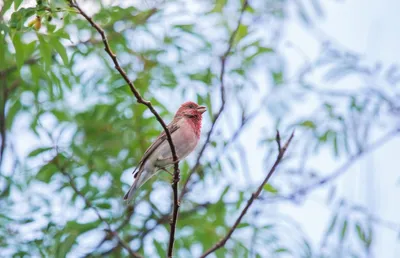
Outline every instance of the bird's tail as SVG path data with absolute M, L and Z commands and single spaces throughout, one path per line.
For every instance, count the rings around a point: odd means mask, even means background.
M 128 202 L 132 200 L 135 194 L 140 187 L 155 174 L 153 173 L 148 172 L 150 171 L 145 170 L 137 172 L 139 173 L 132 185 L 128 191 L 125 195 L 123 199 Z M 140 173 L 141 172 L 143 173 Z

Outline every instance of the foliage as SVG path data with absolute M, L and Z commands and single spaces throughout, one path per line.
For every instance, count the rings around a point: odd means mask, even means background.
M 314 17 L 324 15 L 319 1 L 287 1 L 283 0 L 251 1 L 238 28 L 225 69 L 226 108 L 218 121 L 213 121 L 221 105 L 221 60 L 240 15 L 241 1 L 204 1 L 204 5 L 177 0 L 159 2 L 147 1 L 114 5 L 93 1 L 81 5 L 105 31 L 112 49 L 142 95 L 153 104 L 167 122 L 181 102 L 189 98 L 207 106 L 209 111 L 204 124 L 203 144 L 213 122 L 217 128 L 211 133 L 204 153 L 180 163 L 182 187 L 192 169 L 196 172 L 191 180 L 179 212 L 175 249 L 176 258 L 198 256 L 213 245 L 225 235 L 258 183 L 244 184 L 254 166 L 247 161 L 250 154 L 245 139 L 253 137 L 247 129 L 267 127 L 256 140 L 260 145 L 256 158 L 264 160 L 263 169 L 269 168 L 277 152 L 273 142 L 276 128 L 291 130 L 294 126 L 302 136 L 293 148 L 298 149 L 280 169 L 280 178 L 291 180 L 293 188 L 272 183 L 265 185 L 264 192 L 223 249 L 214 252 L 216 257 L 286 257 L 294 253 L 297 257 L 334 256 L 336 246 L 343 246 L 349 234 L 359 237 L 359 242 L 346 245 L 341 251 L 350 254 L 357 247 L 359 257 L 369 251 L 373 240 L 373 228 L 362 209 L 357 209 L 363 216 L 355 218 L 352 212 L 337 208 L 324 237 L 324 251 L 314 247 L 292 219 L 277 218 L 269 210 L 270 200 L 298 200 L 306 197 L 305 193 L 295 191 L 306 177 L 310 183 L 318 179 L 321 172 L 305 165 L 295 166 L 299 159 L 317 154 L 322 149 L 328 149 L 335 158 L 357 157 L 367 150 L 374 133 L 382 123 L 395 130 L 393 117 L 398 115 L 400 107 L 395 98 L 399 81 L 397 68 L 392 66 L 376 71 L 359 56 L 349 54 L 335 45 L 323 46 L 315 65 L 308 65 L 299 71 L 294 82 L 288 80 L 285 57 L 278 52 L 280 38 L 275 36 L 284 26 L 288 7 L 294 7 L 305 26 L 312 24 Z M 132 181 L 131 171 L 154 138 L 159 134 L 161 127 L 144 105 L 138 104 L 108 56 L 96 31 L 65 1 L 39 0 L 27 6 L 20 1 L 5 0 L 0 13 L 1 156 L 0 203 L 0 253 L 14 257 L 34 256 L 57 257 L 104 256 L 117 257 L 128 256 L 127 251 L 109 235 L 107 222 L 134 251 L 149 257 L 166 257 L 172 199 L 169 176 L 165 173 L 145 185 L 132 207 L 122 202 L 122 197 Z M 347 91 L 322 88 L 307 76 L 323 69 L 327 71 L 321 81 L 339 83 L 347 76 L 355 74 L 361 78 L 382 77 L 387 86 L 383 89 L 357 88 Z M 296 107 L 316 96 L 315 109 L 305 115 L 291 114 Z M 266 85 L 262 85 L 254 76 L 260 66 L 268 71 Z M 329 241 L 335 235 L 340 241 Z

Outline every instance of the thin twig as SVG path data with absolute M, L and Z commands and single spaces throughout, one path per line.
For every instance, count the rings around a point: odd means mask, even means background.
M 217 122 L 225 108 L 225 82 L 224 78 L 226 67 L 226 63 L 229 56 L 233 47 L 235 38 L 239 30 L 242 20 L 244 12 L 248 5 L 248 0 L 245 0 L 242 6 L 240 14 L 236 28 L 231 35 L 229 40 L 227 49 L 221 58 L 221 66 L 219 80 L 220 78 L 220 85 L 221 105 L 217 113 L 213 118 L 213 121 L 210 129 L 207 134 L 206 139 L 204 143 L 201 148 L 194 166 L 190 171 L 186 180 L 183 186 L 179 199 L 181 202 L 183 198 L 187 190 L 186 190 L 189 182 L 192 176 L 200 165 L 200 161 L 202 157 L 207 146 L 208 146 L 211 139 L 211 136 L 215 128 Z
M 102 217 L 99 211 L 85 196 L 78 188 L 75 183 L 71 175 L 65 171 L 65 169 L 64 165 L 60 164 L 59 165 L 58 154 L 53 160 L 55 164 L 60 170 L 62 174 L 66 176 L 69 180 L 69 183 L 76 194 L 80 196 L 84 201 L 87 208 L 89 208 L 93 210 L 97 216 L 99 220 L 105 224 L 107 228 L 107 230 L 111 237 L 115 237 L 117 240 L 119 245 L 127 251 L 131 257 L 135 257 L 139 258 L 143 257 L 133 251 L 129 246 L 118 234 L 118 232 L 114 231 L 111 226 L 109 222 Z
M 3 82 L 2 89 L 3 87 L 2 93 L 1 91 L 2 96 L 0 96 L 0 134 L 1 138 L 0 153 L 0 170 L 1 168 L 4 154 L 5 150 L 7 137 L 6 122 L 6 104 L 8 97 L 8 92 L 6 82 L 6 78 L 3 77 Z
M 180 173 L 179 168 L 177 169 L 175 168 L 173 179 L 172 187 L 173 189 L 173 200 L 174 198 L 173 209 L 172 220 L 170 224 L 170 229 L 171 227 L 170 233 L 168 249 L 168 257 L 172 257 L 174 243 L 175 237 L 176 226 L 178 214 L 178 210 L 180 206 L 180 203 L 178 197 L 178 183 L 180 179 Z
M 264 186 L 268 181 L 280 163 L 286 151 L 294 136 L 294 130 L 289 138 L 282 148 L 280 148 L 278 155 L 275 162 L 264 180 L 260 185 L 256 191 L 256 192 L 252 193 L 251 197 L 248 201 L 246 205 L 226 236 L 209 249 L 203 254 L 199 257 L 203 258 L 214 252 L 224 246 L 240 223 L 242 219 L 251 205 L 258 197 L 262 191 Z M 281 146 L 280 139 L 279 131 L 277 131 L 276 139 L 278 146 Z
M 231 146 L 234 142 L 236 142 L 239 137 L 244 131 L 245 127 L 249 124 L 250 121 L 257 117 L 261 110 L 262 109 L 256 109 L 258 110 L 254 111 L 243 119 L 239 127 L 237 128 L 229 139 L 227 139 L 221 151 L 217 154 L 215 156 L 213 160 L 201 165 L 203 167 L 211 167 L 218 162 L 221 158 Z M 188 191 L 195 182 L 193 180 L 190 184 L 185 181 L 186 185 L 186 187 L 185 192 L 181 191 L 180 198 L 180 202 L 182 197 L 182 196 L 188 192 Z
M 366 146 L 360 151 L 353 155 L 341 166 L 326 176 L 321 178 L 317 181 L 307 186 L 301 188 L 283 198 L 290 200 L 295 200 L 297 196 L 301 195 L 301 196 L 305 195 L 310 192 L 327 184 L 334 180 L 344 173 L 357 161 L 368 153 L 374 151 L 382 146 L 392 139 L 396 136 L 400 134 L 400 128 L 391 131 L 373 143 Z
M 17 64 L 6 69 L 0 71 L 0 76 L 5 76 L 15 71 L 17 71 Z M 25 62 L 24 60 L 24 65 L 32 65 L 37 63 L 40 59 L 41 58 L 33 58 L 35 57 L 28 59 Z
M 124 70 L 120 65 L 116 55 L 112 51 L 108 42 L 107 37 L 103 29 L 90 18 L 79 6 L 75 1 L 69 0 L 70 6 L 78 10 L 78 11 L 91 25 L 91 26 L 97 30 L 101 37 L 107 53 L 111 58 L 114 64 L 116 69 L 127 83 L 131 91 L 135 97 L 138 103 L 145 105 L 152 113 L 156 118 L 163 128 L 165 132 L 171 149 L 173 160 L 175 163 L 175 171 L 178 170 L 178 156 L 177 158 L 175 147 L 172 141 L 171 135 L 165 123 L 161 117 L 158 113 L 154 108 L 150 101 L 145 100 L 141 95 L 132 82 Z
M 168 256 L 172 256 L 173 246 L 174 242 L 176 225 L 179 206 L 178 193 L 178 183 L 180 179 L 179 163 L 174 144 L 170 133 L 165 123 L 149 101 L 143 99 L 143 98 L 135 87 L 133 83 L 129 78 L 126 73 L 120 65 L 115 54 L 111 50 L 107 37 L 103 29 L 90 18 L 77 4 L 74 0 L 69 0 L 70 6 L 74 8 L 96 29 L 100 35 L 105 46 L 105 50 L 111 58 L 116 68 L 120 74 L 122 76 L 129 86 L 131 91 L 136 98 L 139 103 L 145 105 L 151 111 L 158 121 L 162 126 L 166 134 L 168 142 L 170 146 L 172 154 L 174 165 L 174 174 L 172 182 L 173 193 L 174 197 L 173 208 L 173 212 L 171 225 L 170 238 L 168 252 Z

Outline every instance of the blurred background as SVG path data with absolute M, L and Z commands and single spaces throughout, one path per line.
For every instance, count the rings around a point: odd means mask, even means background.
M 295 137 L 284 159 L 258 199 L 253 204 L 225 246 L 208 257 L 400 257 L 400 189 L 400 68 L 399 2 L 394 0 L 329 0 L 249 0 L 245 6 L 243 0 L 137 0 L 131 1 L 78 1 L 79 5 L 105 30 L 111 47 L 127 74 L 144 98 L 150 101 L 167 123 L 182 103 L 191 99 L 209 108 L 203 119 L 202 138 L 196 151 L 180 164 L 181 176 L 179 188 L 182 198 L 178 221 L 174 257 L 198 257 L 226 234 L 250 197 L 264 179 L 277 155 L 275 136 L 277 128 L 284 142 L 295 128 Z M 121 200 L 133 180 L 131 173 L 144 152 L 163 129 L 149 110 L 137 102 L 105 51 L 99 34 L 64 0 L 13 1 L 0 1 L 0 257 L 129 257 L 128 251 L 110 231 L 115 233 L 134 251 L 145 257 L 165 257 L 168 244 L 172 206 L 171 176 L 164 172 L 144 185 L 134 203 L 128 205 Z

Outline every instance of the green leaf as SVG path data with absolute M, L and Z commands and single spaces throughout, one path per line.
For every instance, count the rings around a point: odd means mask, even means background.
M 302 122 L 298 125 L 301 126 L 306 127 L 312 129 L 316 129 L 316 126 L 314 122 L 310 120 L 306 120 Z
M 72 233 L 63 241 L 62 241 L 57 253 L 57 257 L 63 258 L 67 256 L 67 254 L 71 249 L 75 242 L 78 235 L 79 234 L 73 233 Z
M 70 34 L 68 33 L 63 29 L 60 29 L 56 31 L 52 34 L 55 36 L 69 40 L 70 40 Z
M 13 122 L 15 118 L 18 113 L 18 112 L 22 110 L 22 106 L 20 100 L 18 99 L 11 105 L 7 112 L 7 114 L 6 125 L 7 129 L 11 129 Z
M 332 219 L 329 227 L 326 234 L 328 235 L 332 233 L 337 221 L 338 215 L 339 214 L 335 214 L 335 215 Z
M 341 232 L 340 236 L 340 240 L 343 241 L 345 239 L 347 231 L 348 223 L 347 219 L 345 219 L 343 223 Z
M 248 26 L 243 24 L 240 24 L 236 34 L 235 36 L 234 43 L 236 45 L 245 37 L 248 35 Z
M 65 227 L 67 229 L 65 230 L 78 232 L 81 234 L 93 229 L 94 229 L 102 222 L 98 220 L 95 220 L 97 221 L 86 223 L 79 223 L 75 221 L 68 221 Z
M 8 9 L 9 11 L 9 9 L 14 1 L 12 0 L 5 0 L 3 3 L 2 9 L 0 11 L 1 14 L 4 14 Z
M 104 203 L 100 203 L 96 204 L 97 207 L 103 209 L 111 209 L 111 205 L 110 203 L 102 202 Z
M 277 194 L 279 191 L 279 190 L 275 188 L 275 187 L 268 183 L 266 184 L 265 184 L 263 188 L 264 190 L 273 194 Z
M 10 24 L 10 28 L 16 29 L 18 31 L 22 30 L 23 26 L 24 26 L 24 22 L 36 12 L 36 8 L 21 8 L 21 9 L 15 12 L 11 15 L 11 18 L 9 24 Z
M 360 240 L 365 243 L 366 241 L 366 237 L 364 232 L 360 224 L 358 223 L 357 222 L 355 226 L 356 228 L 357 234 Z
M 12 41 L 15 49 L 16 63 L 18 68 L 20 69 L 24 63 L 24 45 L 21 40 L 21 35 L 20 33 L 16 33 L 13 37 Z
M 37 179 L 46 183 L 49 183 L 51 178 L 58 170 L 58 169 L 53 163 L 49 162 L 49 163 L 43 166 L 39 171 L 36 176 L 36 180 Z
M 221 13 L 226 4 L 227 4 L 227 0 L 219 0 L 215 1 L 215 3 L 214 7 L 211 12 L 216 12 Z
M 291 253 L 290 250 L 289 250 L 286 248 L 280 247 L 282 248 L 278 248 L 274 250 L 274 253 Z
M 54 148 L 52 147 L 42 147 L 44 148 L 39 148 L 32 151 L 28 156 L 29 157 L 34 157 L 40 154 L 49 150 L 51 150 Z
M 67 53 L 65 47 L 59 42 L 58 38 L 53 37 L 50 42 L 51 44 L 60 55 L 63 61 L 64 65 L 68 66 L 69 62 Z
M 178 28 L 186 32 L 191 33 L 193 32 L 194 24 L 185 24 L 181 25 L 176 25 L 173 27 Z
M 237 229 L 248 227 L 251 225 L 248 223 L 240 223 L 237 227 Z
M 156 249 L 159 256 L 159 257 L 163 257 L 165 256 L 165 252 L 163 246 L 162 248 L 162 244 L 155 239 L 154 238 L 153 243 Z
M 24 0 L 14 0 L 14 6 L 15 10 L 17 10 L 22 2 Z
M 43 59 L 46 69 L 49 69 L 51 65 L 52 61 L 52 48 L 45 38 L 44 35 L 38 34 L 37 33 L 40 44 L 39 47 L 41 56 Z
M 207 69 L 205 72 L 201 73 L 202 72 L 197 73 L 189 74 L 189 78 L 192 80 L 195 80 L 203 82 L 207 85 L 211 85 L 212 81 L 213 75 L 211 71 L 211 69 Z
M 338 142 L 337 137 L 339 136 L 335 133 L 333 137 L 332 138 L 333 142 L 333 146 L 335 157 L 338 157 L 339 155 Z
M 272 75 L 273 81 L 275 85 L 279 85 L 283 84 L 283 73 L 281 72 L 273 72 Z

